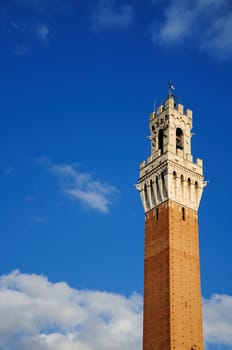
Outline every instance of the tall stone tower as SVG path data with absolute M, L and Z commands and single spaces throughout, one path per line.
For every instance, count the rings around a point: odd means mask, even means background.
M 170 92 L 164 103 L 159 106 L 157 111 L 150 113 L 150 129 L 151 153 L 148 160 L 140 163 L 140 178 L 137 187 L 140 193 L 145 212 L 145 265 L 144 288 L 144 315 L 143 350 L 203 350 L 202 312 L 201 299 L 199 252 L 198 229 L 198 208 L 205 183 L 203 177 L 202 160 L 198 159 L 194 163 L 191 151 L 192 110 L 187 109 L 185 112 L 182 104 L 176 104 L 174 95 Z

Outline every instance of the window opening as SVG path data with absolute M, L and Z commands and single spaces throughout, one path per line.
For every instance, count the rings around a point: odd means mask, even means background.
M 176 152 L 179 149 L 183 150 L 184 146 L 182 145 L 184 144 L 183 141 L 183 133 L 182 129 L 178 128 L 176 130 Z
M 160 209 L 156 208 L 156 219 L 158 222 L 159 214 L 159 210 Z
M 160 189 L 159 185 L 158 176 L 156 176 L 156 188 L 157 198 L 160 203 L 162 200 Z
M 152 204 L 156 204 L 154 190 L 153 186 L 153 182 L 154 181 L 150 180 L 150 184 L 151 194 L 151 198 Z
M 147 187 L 145 183 L 144 188 L 145 202 L 147 210 L 148 209 L 150 209 L 150 205 L 147 191 Z
M 199 186 L 198 188 L 198 183 L 199 182 L 195 181 L 195 199 L 197 204 L 198 200 L 198 190 Z
M 188 184 L 188 191 L 189 197 L 191 200 L 191 180 L 189 177 L 187 182 Z
M 161 155 L 163 152 L 163 129 L 160 129 L 158 135 L 158 150 L 159 148 Z
M 185 209 L 186 208 L 182 207 L 182 220 L 185 221 Z
M 161 175 L 162 182 L 163 196 L 166 197 L 168 196 L 166 187 L 165 180 L 164 172 L 162 172 Z

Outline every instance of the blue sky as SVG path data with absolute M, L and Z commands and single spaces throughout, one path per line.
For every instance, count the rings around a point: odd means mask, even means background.
M 199 213 L 202 291 L 203 296 L 205 340 L 207 350 L 227 350 L 232 348 L 232 325 L 231 200 L 232 191 L 230 186 L 231 132 L 232 123 L 230 110 L 232 71 L 232 6 L 229 0 L 172 0 L 168 1 L 116 0 L 45 0 L 5 0 L 0 3 L 1 76 L 0 135 L 1 158 L 0 167 L 0 230 L 1 234 L 0 257 L 0 308 L 2 316 L 0 323 L 0 349 L 23 350 L 31 349 L 40 350 L 110 350 L 141 349 L 144 229 L 144 215 L 139 196 L 134 187 L 139 175 L 139 163 L 150 154 L 148 119 L 156 98 L 157 106 L 166 98 L 168 82 L 173 81 L 176 93 L 185 107 L 193 110 L 193 155 L 203 159 L 205 178 L 209 183 L 204 192 Z

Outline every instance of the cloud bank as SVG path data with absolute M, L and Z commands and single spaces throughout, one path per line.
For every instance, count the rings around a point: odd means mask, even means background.
M 21 350 L 112 350 L 123 350 L 128 349 L 141 350 L 142 332 L 142 295 L 134 294 L 128 297 L 118 294 L 106 292 L 74 289 L 63 282 L 57 283 L 52 283 L 44 276 L 24 274 L 17 271 L 0 276 L 0 349 Z M 209 344 L 225 345 L 231 347 L 232 343 L 232 296 L 224 295 L 213 295 L 209 300 L 203 299 L 204 328 L 206 348 Z
M 209 300 L 203 299 L 204 331 L 206 344 L 221 344 L 230 345 L 230 349 L 232 346 L 232 296 L 226 295 L 221 295 L 215 294 Z
M 232 56 L 232 8 L 230 0 L 198 0 L 194 1 L 190 0 L 170 0 L 168 5 L 164 9 L 162 21 L 156 21 L 151 32 L 152 39 L 155 43 L 159 43 L 168 48 L 172 48 L 177 45 L 186 44 L 190 46 L 194 49 L 198 49 L 222 61 L 226 60 Z M 154 6 L 156 2 L 154 1 Z
M 142 302 L 142 297 L 136 294 L 126 297 L 122 295 L 97 291 L 79 290 L 70 288 L 66 283 L 50 283 L 44 276 L 22 274 L 18 270 L 0 277 L 0 349 L 21 350 L 102 350 L 123 350 L 127 349 L 140 350 L 141 346 Z

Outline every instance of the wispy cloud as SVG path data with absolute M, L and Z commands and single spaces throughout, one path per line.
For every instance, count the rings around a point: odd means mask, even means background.
M 28 46 L 24 45 L 16 45 L 14 49 L 14 54 L 17 56 L 22 56 L 26 55 L 29 51 L 29 50 Z
M 25 42 L 24 44 L 20 44 L 16 43 L 13 52 L 16 56 L 24 56 L 29 53 L 32 41 L 35 42 L 35 41 L 39 41 L 43 44 L 48 44 L 50 39 L 54 34 L 54 31 L 50 28 L 53 28 L 47 24 L 41 22 L 37 23 L 32 23 L 28 22 L 24 23 L 23 23 L 12 22 L 8 23 L 8 28 L 12 31 L 16 33 L 17 41 L 19 40 Z
M 109 185 L 98 180 L 94 180 L 89 173 L 85 173 L 78 171 L 71 165 L 53 165 L 48 169 L 59 178 L 61 186 L 62 191 L 67 195 L 78 201 L 83 204 L 87 207 L 97 210 L 103 213 L 107 213 L 111 204 L 112 199 L 117 192 L 116 187 Z
M 123 350 L 127 349 L 140 350 L 142 335 L 142 295 L 134 294 L 128 297 L 114 293 L 86 290 L 80 290 L 69 287 L 65 282 L 52 283 L 44 276 L 24 274 L 17 271 L 0 276 L 0 314 L 4 322 L 0 322 L 0 339 L 1 349 L 22 350 L 62 350 L 66 349 L 73 350 Z M 231 349 L 232 341 L 232 296 L 224 295 L 214 295 L 211 299 L 203 301 L 205 341 L 206 345 L 227 346 Z
M 32 202 L 36 200 L 36 198 L 34 196 L 28 195 L 25 197 L 25 202 Z
M 41 23 L 41 24 L 36 25 L 33 30 L 33 31 L 37 36 L 43 43 L 48 43 L 49 39 L 51 35 L 51 30 L 49 26 Z
M 231 34 L 232 30 L 232 9 L 230 0 L 198 0 L 194 1 L 188 0 L 170 0 L 169 4 L 164 9 L 164 13 L 163 20 L 154 23 L 154 25 L 151 31 L 152 40 L 156 43 L 160 43 L 168 48 L 172 48 L 177 45 L 186 45 L 204 52 L 222 61 L 232 57 L 232 38 Z
M 42 216 L 37 215 L 33 216 L 32 217 L 32 221 L 35 223 L 44 223 L 48 221 L 46 220 L 48 220 L 46 216 Z
M 120 7 L 116 5 L 114 0 L 100 0 L 95 8 L 93 13 L 92 20 L 93 28 L 99 30 L 123 29 L 127 29 L 132 23 L 134 15 L 133 7 L 127 4 L 121 5 Z

